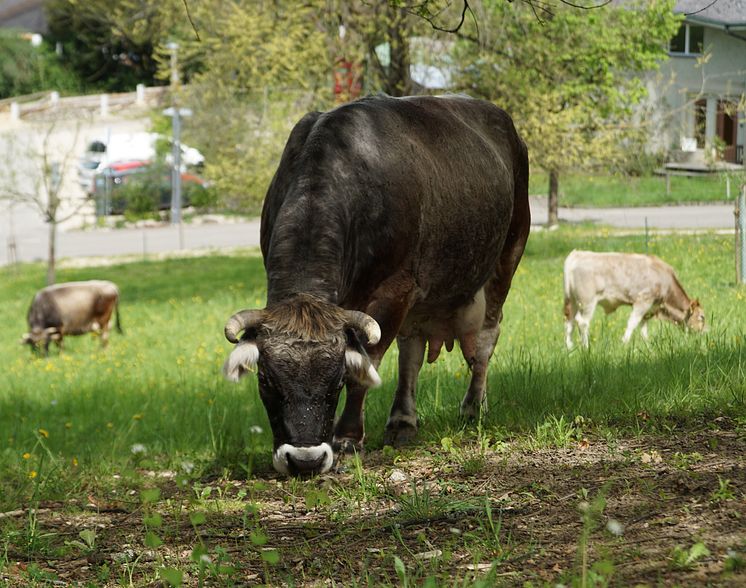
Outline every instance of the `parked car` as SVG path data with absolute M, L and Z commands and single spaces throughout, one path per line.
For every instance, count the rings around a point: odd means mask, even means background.
M 158 210 L 168 210 L 171 206 L 171 170 L 163 165 L 156 165 L 149 161 L 135 160 L 111 164 L 93 174 L 90 196 L 95 200 L 97 217 L 112 214 L 122 214 L 127 210 L 137 213 L 154 212 Z M 184 170 L 181 174 L 182 186 L 182 206 L 186 207 L 196 200 L 204 200 L 204 193 L 206 189 L 206 182 L 200 177 Z
M 171 139 L 156 133 L 138 132 L 134 133 L 119 133 L 97 138 L 89 142 L 83 155 L 78 163 L 78 179 L 81 187 L 87 194 L 92 194 L 94 190 L 93 181 L 95 175 L 102 172 L 111 165 L 136 161 L 152 161 L 156 159 L 156 145 L 159 140 L 166 141 L 170 143 Z M 183 170 L 200 170 L 204 163 L 204 157 L 198 150 L 181 143 L 181 161 Z M 167 153 L 165 160 L 167 164 L 171 165 L 171 154 Z

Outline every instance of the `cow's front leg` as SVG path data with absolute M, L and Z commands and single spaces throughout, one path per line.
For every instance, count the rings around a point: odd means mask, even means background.
M 386 425 L 384 436 L 384 444 L 395 446 L 405 445 L 413 440 L 417 432 L 416 391 L 418 375 L 424 359 L 425 345 L 425 338 L 418 335 L 413 335 L 408 337 L 400 336 L 396 338 L 399 350 L 399 380 L 389 418 Z
M 628 321 L 627 326 L 622 340 L 625 344 L 629 342 L 634 331 L 647 314 L 651 307 L 650 303 L 634 304 Z
M 344 409 L 335 426 L 333 445 L 334 451 L 338 453 L 350 453 L 362 451 L 365 433 L 364 428 L 364 404 L 368 388 L 364 385 L 354 381 L 348 381 L 346 385 L 346 399 Z M 380 362 L 372 360 L 372 364 L 377 369 Z
M 369 352 L 370 361 L 377 370 L 384 355 L 396 336 L 411 306 L 414 295 L 414 282 L 410 277 L 398 275 L 382 284 L 374 294 L 372 302 L 366 306 L 365 312 L 377 321 L 381 329 L 381 339 Z M 367 388 L 360 383 L 348 380 L 346 403 L 342 414 L 336 423 L 333 446 L 336 451 L 348 452 L 362 449 L 364 438 L 364 404 Z

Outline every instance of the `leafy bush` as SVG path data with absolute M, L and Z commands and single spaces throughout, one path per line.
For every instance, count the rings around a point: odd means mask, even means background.
M 67 71 L 59 62 L 57 55 L 45 44 L 35 47 L 18 32 L 13 30 L 0 32 L 0 99 L 48 90 L 55 90 L 65 93 L 73 93 L 80 89 L 80 84 L 75 74 Z
M 142 218 L 158 218 L 161 199 L 162 194 L 162 190 L 157 180 L 153 181 L 153 177 L 145 176 L 146 177 L 134 179 L 124 184 L 118 189 L 115 197 L 116 201 L 121 201 L 121 205 L 124 209 L 125 218 L 129 220 L 136 220 Z

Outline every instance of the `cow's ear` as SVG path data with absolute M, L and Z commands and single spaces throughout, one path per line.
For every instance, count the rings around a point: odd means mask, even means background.
M 692 309 L 701 307 L 701 304 L 698 298 L 695 298 L 691 303 L 691 307 Z
M 246 375 L 256 367 L 259 357 L 259 350 L 255 341 L 250 340 L 246 341 L 241 341 L 230 354 L 223 367 L 223 373 L 227 380 L 238 382 L 240 378 Z
M 367 387 L 378 387 L 381 383 L 381 379 L 375 368 L 372 364 L 367 354 L 364 350 L 359 350 L 349 347 L 345 350 L 345 362 L 348 376 Z

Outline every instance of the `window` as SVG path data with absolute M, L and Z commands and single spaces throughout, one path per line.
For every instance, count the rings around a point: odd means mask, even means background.
M 695 25 L 683 24 L 675 36 L 671 40 L 669 46 L 669 52 L 672 54 L 697 55 L 702 54 L 704 42 L 704 27 Z

